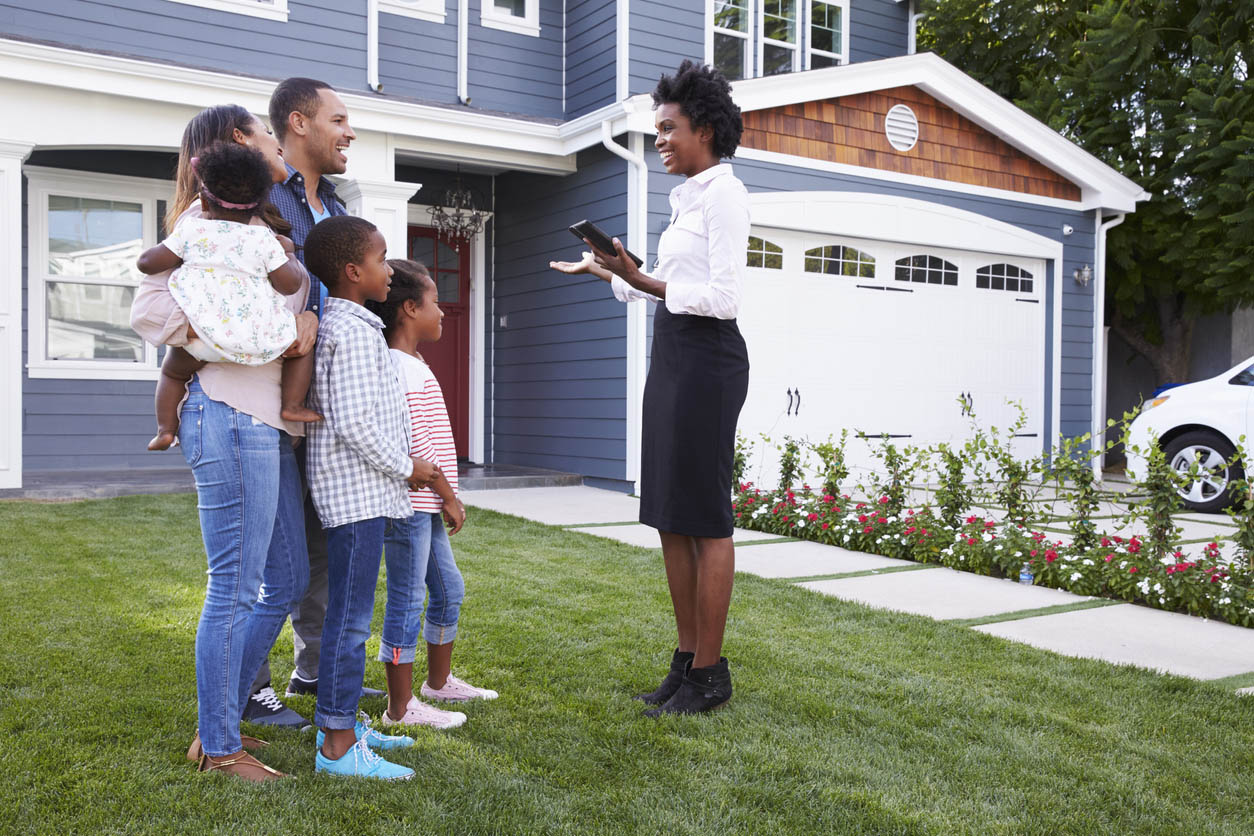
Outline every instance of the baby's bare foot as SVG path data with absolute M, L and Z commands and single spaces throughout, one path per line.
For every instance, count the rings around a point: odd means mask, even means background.
M 303 406 L 284 406 L 281 410 L 280 415 L 283 420 L 298 423 L 309 423 L 321 421 L 324 418 L 318 413 L 313 410 Z
M 176 437 L 176 431 L 159 429 L 158 434 L 148 443 L 147 448 L 150 451 L 163 451 L 168 449 L 174 444 Z

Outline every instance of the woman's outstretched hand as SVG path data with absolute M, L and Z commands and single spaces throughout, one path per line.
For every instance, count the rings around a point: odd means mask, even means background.
M 593 252 L 583 252 L 581 261 L 576 262 L 562 261 L 550 261 L 550 267 L 561 272 L 572 275 L 583 274 L 589 274 L 608 282 L 612 279 L 612 274 L 606 269 L 599 267 Z

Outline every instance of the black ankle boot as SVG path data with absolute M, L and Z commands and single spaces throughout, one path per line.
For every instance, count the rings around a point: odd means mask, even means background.
M 673 696 L 679 689 L 683 678 L 690 666 L 694 657 L 692 652 L 682 652 L 675 649 L 669 672 L 655 691 L 635 696 L 634 699 L 642 701 L 650 705 L 661 705 Z
M 690 667 L 685 675 L 679 688 L 671 698 L 659 707 L 645 712 L 645 716 L 656 717 L 664 713 L 687 714 L 707 712 L 720 707 L 729 701 L 733 692 L 727 657 L 721 657 L 716 665 L 700 668 Z

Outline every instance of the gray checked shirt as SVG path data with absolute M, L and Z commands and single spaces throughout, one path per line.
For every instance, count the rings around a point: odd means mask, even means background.
M 325 529 L 377 517 L 402 518 L 412 515 L 405 480 L 413 473 L 408 444 L 407 410 L 402 387 L 382 333 L 383 321 L 358 303 L 332 296 L 326 300 L 317 336 L 315 370 L 309 398 L 310 407 L 321 414 L 324 421 L 308 424 L 308 476 L 313 502 Z

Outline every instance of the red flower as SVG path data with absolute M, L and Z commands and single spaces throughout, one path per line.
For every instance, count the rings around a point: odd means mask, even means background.
M 1037 556 L 1038 552 L 1036 549 L 1030 551 L 1030 556 L 1033 557 Z
M 817 520 L 819 514 L 815 513 L 810 513 L 807 518 L 809 521 L 813 521 Z
M 967 539 L 967 544 L 970 545 L 975 545 L 977 541 L 974 537 L 970 537 L 968 538 Z
M 868 525 L 863 529 L 863 533 L 869 533 L 872 531 L 872 527 Z
M 1055 561 L 1058 556 L 1056 551 L 1052 550 L 1047 550 L 1045 554 L 1045 558 L 1047 563 L 1051 563 Z
M 1138 572 L 1138 567 L 1134 566 L 1133 566 L 1129 568 L 1129 572 L 1130 574 L 1134 574 Z
M 829 523 L 825 522 L 824 521 L 821 525 L 821 529 L 825 530 L 829 528 Z
M 865 523 L 869 520 L 868 519 L 867 515 L 863 514 L 864 515 L 859 515 L 858 520 L 861 523 Z
M 1105 558 L 1105 562 L 1110 562 L 1114 559 L 1114 554 L 1108 554 Z
M 915 532 L 917 527 L 911 526 L 906 529 L 904 533 L 907 535 L 909 535 Z
M 783 521 L 787 522 L 789 519 L 790 518 L 786 515 L 785 514 L 782 518 Z
M 876 521 L 882 524 L 882 523 L 886 523 L 886 518 L 884 517 L 878 517 Z
M 879 501 L 880 504 L 888 504 L 890 500 L 888 496 L 882 496 Z

